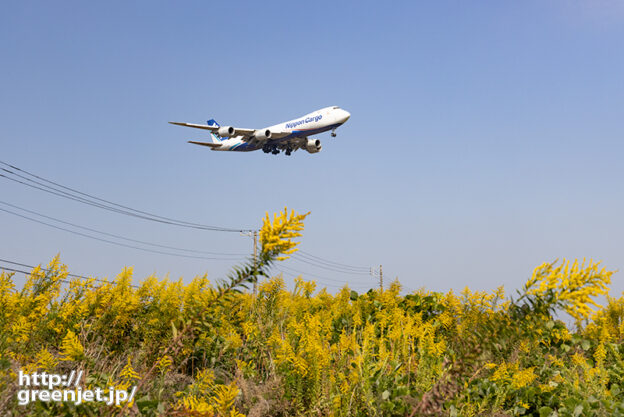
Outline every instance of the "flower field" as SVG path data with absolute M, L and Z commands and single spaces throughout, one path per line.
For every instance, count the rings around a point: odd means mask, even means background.
M 72 279 L 58 258 L 31 271 L 24 288 L 15 289 L 13 273 L 0 273 L 0 415 L 98 416 L 102 415 L 253 416 L 518 416 L 624 416 L 624 297 L 610 298 L 608 292 L 612 273 L 594 262 L 564 261 L 537 266 L 519 292 L 508 296 L 502 287 L 489 292 L 461 291 L 444 293 L 420 291 L 402 296 L 400 282 L 394 282 L 386 289 L 359 294 L 346 287 L 334 295 L 299 277 L 293 291 L 288 291 L 281 276 L 272 276 L 266 271 L 295 251 L 305 216 L 286 211 L 265 220 L 260 235 L 262 247 L 257 259 L 235 267 L 229 277 L 215 283 L 200 275 L 187 284 L 147 276 L 134 288 L 131 269 L 124 269 L 112 282 Z M 15 401 L 19 371 L 26 373 L 41 371 L 64 373 L 83 370 L 83 387 L 138 388 L 133 402 L 119 407 L 94 402 L 79 404 L 39 401 L 23 406 Z M 556 318 L 569 315 L 569 325 Z M 596 300 L 607 297 L 603 307 Z M 257 280 L 256 294 L 250 289 Z

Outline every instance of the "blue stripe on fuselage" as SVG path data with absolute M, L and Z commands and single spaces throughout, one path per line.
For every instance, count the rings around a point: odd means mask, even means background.
M 339 127 L 343 123 L 338 123 L 336 124 L 330 125 L 322 128 L 305 130 L 295 130 L 289 135 L 285 137 L 279 139 L 271 140 L 268 144 L 277 144 L 281 142 L 286 141 L 293 138 L 310 136 L 316 134 L 325 132 Z
M 289 135 L 285 137 L 276 141 L 281 141 L 296 137 L 310 136 L 311 135 L 325 132 L 339 127 L 341 123 L 330 125 L 322 128 L 306 130 L 295 130 Z

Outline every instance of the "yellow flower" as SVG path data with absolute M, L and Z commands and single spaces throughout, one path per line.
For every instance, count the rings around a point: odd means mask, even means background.
M 581 354 L 577 352 L 575 352 L 572 356 L 571 358 L 573 363 L 578 366 L 585 367 L 587 367 L 587 363 L 585 357 Z
M 268 254 L 276 255 L 283 254 L 291 254 L 295 252 L 298 242 L 293 242 L 293 239 L 302 235 L 298 232 L 304 229 L 303 221 L 308 214 L 296 215 L 293 209 L 289 217 L 287 207 L 279 215 L 276 213 L 272 222 L 267 213 L 260 231 L 260 241 L 262 245 L 262 252 Z M 278 256 L 276 260 L 284 260 L 290 258 L 287 256 Z
M 53 370 L 56 366 L 58 362 L 56 359 L 47 349 L 43 348 L 36 356 L 37 364 L 38 367 L 44 370 L 49 371 Z
M 596 367 L 601 367 L 603 364 L 604 360 L 606 357 L 606 351 L 603 343 L 600 343 L 596 349 L 594 353 L 594 358 L 596 362 Z
M 224 338 L 227 343 L 227 346 L 232 349 L 237 349 L 242 346 L 243 343 L 241 338 L 239 334 L 234 331 L 230 331 Z
M 534 372 L 535 367 L 531 367 L 521 371 L 515 372 L 512 378 L 512 387 L 516 389 L 522 388 L 533 383 L 533 382 L 537 377 Z
M 129 356 L 126 365 L 122 370 L 120 374 L 121 378 L 126 381 L 138 380 L 141 379 L 138 373 L 133 369 Z
M 502 364 L 498 366 L 498 367 L 490 379 L 495 382 L 500 381 L 504 381 L 508 379 L 509 377 L 509 372 L 508 367 L 506 363 L 502 363 Z
M 175 394 L 184 397 L 178 402 L 178 406 L 182 406 L 184 409 L 206 415 L 224 417 L 243 417 L 245 416 L 237 411 L 234 404 L 236 399 L 240 391 L 234 381 L 227 385 L 215 384 L 213 372 L 209 369 L 204 369 L 198 373 L 193 384 L 188 388 L 190 392 Z
M 553 293 L 557 300 L 563 304 L 565 311 L 578 320 L 587 319 L 594 310 L 589 305 L 600 307 L 591 297 L 608 294 L 608 286 L 611 282 L 612 271 L 608 271 L 604 268 L 599 269 L 600 262 L 589 261 L 589 265 L 585 266 L 585 260 L 581 265 L 576 259 L 571 266 L 569 261 L 564 260 L 559 266 L 555 268 L 555 263 L 545 263 L 535 269 L 531 278 L 526 282 L 525 289 L 528 294 L 543 295 L 549 292 Z
M 550 360 L 552 364 L 558 367 L 562 367 L 563 368 L 565 366 L 563 361 L 559 358 L 553 355 L 549 355 L 551 354 L 547 355 L 548 360 Z
M 161 374 L 165 373 L 172 363 L 171 356 L 167 355 L 160 358 L 159 359 L 157 363 L 157 366 Z
M 66 335 L 62 342 L 61 347 L 61 351 L 64 356 L 61 360 L 68 361 L 72 360 L 75 361 L 81 360 L 84 356 L 84 349 L 78 338 L 73 331 L 69 330 Z

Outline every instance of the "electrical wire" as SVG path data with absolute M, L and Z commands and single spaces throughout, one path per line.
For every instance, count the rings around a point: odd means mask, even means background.
M 311 266 L 322 269 L 334 272 L 345 274 L 365 276 L 369 276 L 372 275 L 371 272 L 355 272 L 337 269 L 333 268 L 320 264 L 309 261 L 302 258 L 297 258 L 293 257 L 293 260 L 298 262 L 302 262 Z
M 361 266 L 354 266 L 336 262 L 325 259 L 302 250 L 298 250 L 297 255 L 299 255 L 312 260 L 316 260 L 324 264 L 329 264 L 327 265 L 332 266 L 341 267 L 347 269 L 358 270 L 364 272 L 369 270 L 369 267 Z
M 48 189 L 36 186 L 2 174 L 0 174 L 1 177 L 32 188 L 74 201 L 103 209 L 125 215 L 150 221 L 166 224 L 195 229 L 215 231 L 238 232 L 242 232 L 245 230 L 233 229 L 222 229 L 209 226 L 205 227 L 196 226 L 152 218 L 110 207 L 81 198 L 73 196 L 67 193 L 51 191 L 55 189 Z M 7 170 L 1 167 L 0 169 L 7 171 Z
M 241 229 L 216 226 L 212 226 L 180 220 L 154 214 L 109 201 L 74 189 L 44 178 L 15 166 L 2 161 L 0 163 L 11 168 L 55 186 L 54 187 L 24 176 L 5 168 L 0 168 L 4 173 L 29 181 L 26 183 L 15 178 L 2 174 L 0 176 L 26 186 L 53 194 L 54 195 L 110 211 L 146 220 L 183 227 L 205 230 L 228 232 L 243 232 L 254 231 L 251 229 Z
M 206 225 L 171 218 L 136 209 L 101 198 L 58 183 L 0 160 L 0 164 L 9 168 L 0 168 L 7 175 L 0 173 L 0 177 L 7 179 L 26 186 L 77 202 L 120 214 L 155 222 L 182 227 L 204 230 L 241 233 L 252 232 L 252 229 L 240 229 Z M 333 272 L 355 275 L 374 275 L 379 273 L 366 266 L 356 266 L 338 262 L 323 258 L 304 251 L 299 251 L 293 258 L 314 267 Z M 14 206 L 13 207 L 71 226 L 123 240 L 166 249 L 220 256 L 235 256 L 240 254 L 229 254 L 213 252 L 201 251 L 151 243 L 100 231 L 49 217 L 45 215 Z M 5 210 L 1 210 L 11 214 L 65 231 L 94 239 L 98 238 L 62 228 Z M 98 239 L 105 242 L 141 250 L 171 255 L 198 258 L 193 256 L 174 254 L 126 245 L 104 239 Z M 13 171 L 18 171 L 26 175 L 19 174 Z
M 231 261 L 236 259 L 227 258 L 211 257 L 187 255 L 139 247 L 109 240 L 93 236 L 83 233 L 68 229 L 48 223 L 5 209 L 0 208 L 1 211 L 14 215 L 18 217 L 51 227 L 56 229 L 65 231 L 77 235 L 119 246 L 135 249 L 147 252 L 194 259 L 219 260 L 224 260 Z
M 318 278 L 339 283 L 343 283 L 346 281 L 342 280 L 339 280 L 323 276 L 313 273 L 307 272 L 290 267 L 284 265 L 280 265 L 279 268 L 282 268 L 292 272 L 295 273 L 302 275 L 308 275 L 315 278 Z
M 296 253 L 292 255 L 294 260 L 298 260 L 302 262 L 335 272 L 339 272 L 343 273 L 361 275 L 375 275 L 376 271 L 372 268 L 362 268 L 361 270 L 357 270 L 340 267 L 337 267 L 322 261 L 317 261 L 317 260 L 302 254 Z
M 234 256 L 239 257 L 248 255 L 241 253 L 223 253 L 203 251 L 158 244 L 145 241 L 128 238 L 123 236 L 106 232 L 65 221 L 30 210 L 5 202 L 0 200 L 0 203 L 13 208 L 51 220 L 71 226 L 96 233 L 128 241 L 147 245 L 157 247 L 185 252 L 199 253 L 202 254 L 220 256 Z
M 68 273 L 67 276 L 73 277 L 78 279 L 87 280 L 91 280 L 107 284 L 111 284 L 113 282 L 100 279 L 92 277 L 91 278 L 79 275 Z M 30 265 L 16 262 L 3 259 L 0 259 L 0 262 L 7 263 L 13 265 L 21 266 L 23 267 L 30 268 L 31 270 L 35 268 L 35 266 Z M 14 272 L 18 272 L 23 273 L 27 275 L 31 275 L 31 272 L 20 270 L 4 266 L 0 266 L 0 269 L 9 270 Z M 61 281 L 66 283 L 70 283 L 71 281 L 62 279 Z M 49 268 L 42 268 L 42 270 L 46 272 L 50 270 Z M 135 288 L 139 288 L 138 286 L 130 284 L 130 286 Z
M 367 287 L 362 285 L 358 286 L 346 282 L 338 282 L 343 285 L 339 285 L 325 282 L 315 278 L 315 282 L 318 281 L 325 286 L 335 288 L 342 288 L 346 285 L 350 288 L 357 288 L 361 290 Z M 84 276 L 68 273 L 67 275 L 78 279 L 87 280 L 91 280 L 103 283 L 104 284 L 111 284 L 115 282 L 103 280 L 96 278 L 89 278 Z M 31 275 L 31 272 L 6 266 L 7 265 L 0 265 L 0 270 L 22 273 L 25 275 Z M 33 269 L 36 267 L 34 266 L 3 259 L 0 259 L 1 262 Z M 282 270 L 278 268 L 278 272 L 294 278 L 299 276 Z M 64 279 L 58 280 L 68 284 L 72 281 Z M 136 289 L 141 287 L 131 284 L 129 285 Z M 43 271 L 48 271 L 51 269 L 42 268 Z
M 315 276 L 314 280 L 315 282 L 319 281 L 318 282 L 325 286 L 336 288 L 344 288 L 342 287 L 347 286 L 350 288 L 356 288 L 358 289 L 371 288 L 366 286 L 349 284 L 348 282 L 338 282 L 340 283 L 338 284 L 334 284 L 321 281 L 323 280 L 317 279 Z M 282 270 L 278 268 L 276 268 L 278 272 L 296 279 L 300 275 L 296 275 Z

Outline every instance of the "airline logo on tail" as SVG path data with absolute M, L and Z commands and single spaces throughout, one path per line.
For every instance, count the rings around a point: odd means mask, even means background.
M 211 133 L 212 142 L 215 143 L 220 143 L 222 142 L 222 138 L 216 133 Z M 207 121 L 207 125 L 210 126 L 220 127 L 219 123 L 215 120 L 213 119 L 211 119 Z

